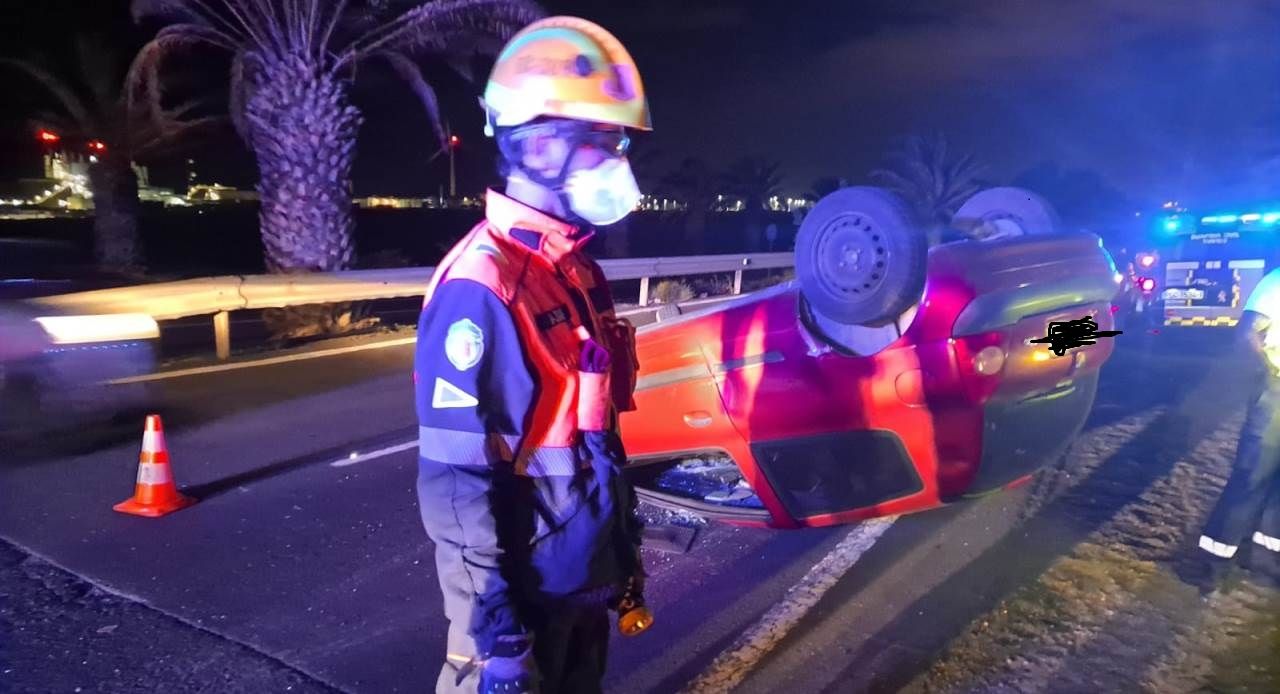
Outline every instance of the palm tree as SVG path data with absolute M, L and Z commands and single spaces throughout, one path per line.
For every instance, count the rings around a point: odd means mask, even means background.
M 811 186 L 809 197 L 816 201 L 839 189 L 850 186 L 849 181 L 845 177 L 831 176 L 825 176 L 814 180 Z
M 940 239 L 942 230 L 950 221 L 961 204 L 981 188 L 980 177 L 984 169 L 971 154 L 952 156 L 944 136 L 939 133 L 930 137 L 912 136 L 903 140 L 885 155 L 885 167 L 871 171 L 871 178 L 904 198 L 928 232 L 933 243 Z
M 101 267 L 128 272 L 140 272 L 143 266 L 137 228 L 138 182 L 131 162 L 161 157 L 179 146 L 187 136 L 220 122 L 216 117 L 192 117 L 201 105 L 194 100 L 166 110 L 157 80 L 129 80 L 128 75 L 141 74 L 138 63 L 128 66 L 120 53 L 99 37 L 79 36 L 75 43 L 75 69 L 64 73 L 49 62 L 0 57 L 0 66 L 7 66 L 40 84 L 54 99 L 58 107 L 33 119 L 39 126 L 56 131 L 70 140 L 102 143 L 92 152 L 97 161 L 89 167 L 89 186 L 95 205 L 94 230 L 95 259 Z
M 702 248 L 709 210 L 712 202 L 719 190 L 717 180 L 710 167 L 701 159 L 690 157 L 683 160 L 677 169 L 663 177 L 658 186 L 658 190 L 684 202 L 686 206 L 683 230 L 683 242 L 686 247 Z
M 782 181 L 779 163 L 753 157 L 746 157 L 735 162 L 722 176 L 722 184 L 726 193 L 739 197 L 743 200 L 745 209 L 753 214 L 764 209 L 769 199 L 778 195 Z
M 542 14 L 537 6 L 523 0 L 441 0 L 415 3 L 391 0 L 133 0 L 134 19 L 159 18 L 168 24 L 140 52 L 139 61 L 144 67 L 157 63 L 173 50 L 193 46 L 213 46 L 231 54 L 231 114 L 238 131 L 254 152 L 259 169 L 260 225 L 268 269 L 273 272 L 331 271 L 349 268 L 353 262 L 351 198 L 351 172 L 361 115 L 348 95 L 357 66 L 373 60 L 385 61 L 408 83 L 428 113 L 442 149 L 447 146 L 434 91 L 411 56 L 423 52 L 446 56 L 478 51 L 496 52 L 502 40 Z
M 723 173 L 721 179 L 725 192 L 742 200 L 744 204 L 744 212 L 740 218 L 743 223 L 742 230 L 742 238 L 746 243 L 748 250 L 757 250 L 763 247 L 765 226 L 766 206 L 769 200 L 779 194 L 782 178 L 779 172 L 780 164 L 755 157 L 746 157 L 739 160 Z

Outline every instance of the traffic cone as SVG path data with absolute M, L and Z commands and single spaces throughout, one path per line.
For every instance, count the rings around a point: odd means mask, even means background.
M 196 500 L 179 493 L 174 482 L 160 416 L 152 414 L 146 417 L 135 492 L 133 497 L 114 506 L 114 510 L 124 513 L 149 517 L 159 517 L 193 504 Z

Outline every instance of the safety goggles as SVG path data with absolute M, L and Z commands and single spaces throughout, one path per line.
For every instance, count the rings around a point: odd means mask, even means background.
M 591 129 L 581 135 L 583 144 L 592 146 L 615 158 L 625 157 L 629 152 L 631 145 L 631 140 L 625 131 L 605 131 Z
M 540 134 L 552 134 L 569 142 L 573 148 L 588 146 L 598 149 L 610 157 L 619 158 L 627 156 L 631 148 L 631 139 L 625 131 L 616 129 L 603 129 L 586 123 L 569 121 L 549 120 L 521 127 L 514 131 L 511 139 L 515 141 Z

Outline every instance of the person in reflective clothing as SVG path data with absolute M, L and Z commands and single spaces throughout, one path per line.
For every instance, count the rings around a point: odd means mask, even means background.
M 609 633 L 608 604 L 644 589 L 635 493 L 619 472 L 626 459 L 617 431 L 617 412 L 632 409 L 636 368 L 633 327 L 617 317 L 603 272 L 582 250 L 596 226 L 618 221 L 635 207 L 640 196 L 626 158 L 630 130 L 650 130 L 648 108 L 634 63 L 618 41 L 601 27 L 579 18 L 557 17 L 537 21 L 514 36 L 499 55 L 482 100 L 487 119 L 486 133 L 496 138 L 505 165 L 506 190 L 487 192 L 485 219 L 448 252 L 428 286 L 419 323 L 414 375 L 419 426 L 419 504 L 426 531 L 435 544 L 437 569 L 449 625 L 447 655 L 436 691 L 529 692 L 600 692 Z
M 1242 545 L 1249 543 L 1248 564 L 1275 578 L 1280 577 L 1280 482 L 1280 270 L 1273 270 L 1262 279 L 1246 301 L 1238 329 L 1247 353 L 1253 356 L 1263 376 L 1258 379 L 1238 444 L 1232 473 L 1207 522 L 1199 541 L 1199 547 L 1218 559 L 1235 559 Z

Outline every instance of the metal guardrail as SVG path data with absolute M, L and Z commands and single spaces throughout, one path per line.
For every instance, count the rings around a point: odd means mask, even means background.
M 276 308 L 314 304 L 421 296 L 436 268 L 420 267 L 302 274 L 222 276 L 122 287 L 44 297 L 30 301 L 65 313 L 92 315 L 119 313 L 145 313 L 157 321 L 213 314 L 216 348 L 219 359 L 230 357 L 230 312 L 235 310 Z M 650 302 L 650 282 L 654 278 L 733 273 L 732 294 L 741 294 L 743 271 L 788 268 L 794 265 L 793 253 L 776 253 L 663 257 L 605 260 L 600 263 L 610 281 L 640 280 L 639 305 L 648 306 Z

